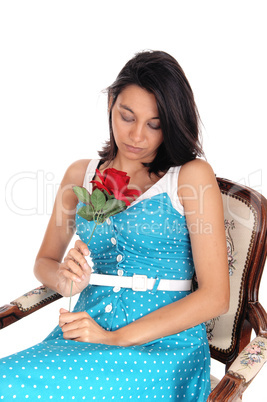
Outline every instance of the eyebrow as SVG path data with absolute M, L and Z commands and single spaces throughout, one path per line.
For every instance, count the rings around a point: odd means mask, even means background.
M 132 113 L 133 114 L 135 113 L 126 105 L 120 103 L 119 106 L 124 109 Z
M 131 108 L 126 105 L 120 103 L 119 106 L 124 109 L 128 111 L 133 114 L 134 114 L 134 112 Z M 159 119 L 159 117 L 155 117 L 151 118 L 151 120 L 155 119 Z

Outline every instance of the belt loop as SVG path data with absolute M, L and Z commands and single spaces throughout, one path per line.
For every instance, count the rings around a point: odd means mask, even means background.
M 152 294 L 155 294 L 157 290 L 159 283 L 161 279 L 162 278 L 156 277 L 155 279 L 155 283 L 151 291 Z

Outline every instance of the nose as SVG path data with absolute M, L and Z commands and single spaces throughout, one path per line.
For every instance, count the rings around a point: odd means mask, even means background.
M 137 123 L 133 126 L 132 127 L 130 133 L 130 137 L 133 142 L 138 143 L 136 142 L 141 142 L 143 141 L 145 136 L 144 129 L 143 125 L 141 124 L 137 124 Z

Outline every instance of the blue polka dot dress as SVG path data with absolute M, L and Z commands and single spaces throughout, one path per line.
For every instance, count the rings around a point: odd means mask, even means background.
M 0 360 L 0 399 L 8 401 L 15 400 L 74 401 L 150 401 L 159 400 L 178 401 L 206 401 L 210 391 L 210 357 L 205 325 L 201 324 L 174 335 L 162 338 L 140 346 L 122 347 L 63 340 L 61 328 L 57 327 L 44 341 L 24 351 Z M 154 185 L 136 200 L 124 211 L 110 218 L 96 229 L 89 246 L 93 263 L 94 272 L 118 276 L 146 275 L 150 278 L 163 279 L 171 279 L 187 280 L 192 278 L 194 267 L 188 231 L 183 210 L 177 195 L 177 188 L 179 169 L 172 168 Z M 152 290 L 136 291 L 126 288 L 89 285 L 80 295 L 73 311 L 86 311 L 106 330 L 113 331 L 134 321 L 161 307 L 185 297 L 190 291 L 157 291 L 157 284 Z M 88 241 L 94 224 L 76 215 L 77 233 L 84 242 Z M 91 160 L 85 176 L 84 186 L 91 190 L 89 182 L 94 175 L 99 160 Z

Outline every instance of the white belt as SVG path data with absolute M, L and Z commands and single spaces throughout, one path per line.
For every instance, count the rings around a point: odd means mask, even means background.
M 130 288 L 135 291 L 141 291 L 152 290 L 157 280 L 153 278 L 149 278 L 145 275 L 121 276 L 91 273 L 90 283 L 91 285 L 106 286 L 122 288 Z M 157 290 L 166 291 L 187 291 L 191 290 L 192 280 L 175 280 L 161 279 L 157 287 Z

